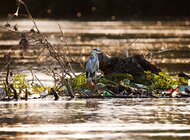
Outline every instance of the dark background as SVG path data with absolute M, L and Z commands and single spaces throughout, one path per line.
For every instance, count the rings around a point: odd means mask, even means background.
M 144 20 L 149 19 L 155 20 L 153 19 L 163 19 L 167 20 L 176 19 L 186 20 L 190 19 L 190 0 L 22 0 L 27 4 L 32 15 L 36 18 L 47 18 L 62 19 L 85 20 L 119 20 L 140 19 Z M 1 0 L 0 5 L 0 18 L 6 18 L 9 13 L 14 13 L 16 10 L 16 0 Z M 23 6 L 20 12 L 25 13 Z

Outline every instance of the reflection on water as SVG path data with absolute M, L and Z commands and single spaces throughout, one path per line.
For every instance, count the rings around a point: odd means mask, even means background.
M 1 138 L 34 139 L 73 139 L 77 138 L 84 139 L 145 139 L 149 140 L 154 139 L 178 139 L 182 140 L 190 137 L 190 99 L 128 99 L 126 100 L 96 100 L 64 101 L 60 101 L 56 102 L 52 101 L 48 101 L 8 102 L 9 103 L 1 102 L 0 105 L 1 109 L 0 124 L 0 134 Z

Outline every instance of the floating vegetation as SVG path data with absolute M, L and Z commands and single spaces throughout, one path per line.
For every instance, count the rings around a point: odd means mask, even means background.
M 125 79 L 132 80 L 133 80 L 133 75 L 126 73 L 115 73 L 108 76 L 105 76 L 106 78 L 110 80 L 115 82 L 119 82 Z
M 71 84 L 74 89 L 78 89 L 79 90 L 80 89 L 87 88 L 86 81 L 87 83 L 86 79 L 86 75 L 83 73 L 73 78 Z
M 171 88 L 176 85 L 178 85 L 177 81 L 176 81 L 170 76 L 169 76 L 167 72 L 163 70 L 164 71 L 162 71 L 157 74 L 152 73 L 151 71 L 145 71 L 146 78 L 147 82 L 146 85 L 147 85 L 152 89 L 157 89 L 166 90 Z
M 13 76 L 13 87 L 16 89 L 24 89 L 28 88 L 28 84 L 29 85 L 25 79 L 26 75 L 21 74 L 17 74 Z

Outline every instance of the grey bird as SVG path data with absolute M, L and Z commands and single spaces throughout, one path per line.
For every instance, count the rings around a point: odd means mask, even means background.
M 92 87 L 90 88 L 95 88 L 95 84 L 98 70 L 99 70 L 99 64 L 98 53 L 101 53 L 99 49 L 97 48 L 95 49 L 93 49 L 91 53 L 90 58 L 87 60 L 86 65 L 86 69 L 85 67 L 87 82 L 88 86 Z

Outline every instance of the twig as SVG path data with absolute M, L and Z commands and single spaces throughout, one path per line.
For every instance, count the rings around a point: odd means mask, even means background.
M 59 23 L 58 25 L 60 30 L 63 38 L 63 40 L 67 49 L 69 53 L 69 56 L 72 62 L 74 62 L 74 61 L 71 56 L 70 54 L 70 50 L 68 46 L 68 44 L 64 36 L 64 34 L 60 25 Z
M 37 76 L 35 76 L 35 77 L 41 85 L 41 86 L 45 87 L 44 86 L 40 80 L 39 80 Z
M 59 97 L 56 91 L 52 88 L 51 87 L 51 91 L 54 96 L 54 100 L 58 100 L 59 98 Z
M 13 98 L 17 101 L 18 99 L 18 95 L 16 90 L 13 85 L 14 84 L 10 84 L 10 88 L 12 89 L 14 94 Z
M 22 43 L 21 41 L 26 41 L 27 45 L 26 47 L 33 45 L 35 46 L 39 46 L 39 45 L 44 48 L 37 54 L 36 60 L 38 59 L 40 55 L 44 52 L 45 49 L 47 49 L 50 57 L 54 59 L 57 62 L 61 69 L 61 74 L 58 74 L 54 72 L 54 70 L 49 67 L 46 68 L 42 67 L 46 72 L 49 72 L 53 74 L 51 75 L 54 79 L 56 84 L 56 76 L 57 74 L 60 78 L 65 84 L 69 92 L 71 97 L 74 97 L 74 93 L 68 79 L 66 79 L 66 76 L 70 76 L 71 79 L 72 77 L 72 76 L 70 72 L 72 72 L 74 76 L 76 76 L 74 71 L 72 67 L 70 62 L 68 61 L 67 56 L 62 47 L 61 46 L 61 50 L 60 50 L 51 44 L 48 40 L 40 31 L 35 21 L 30 13 L 28 8 L 26 4 L 21 0 L 17 0 L 18 4 L 16 12 L 9 18 L 11 19 L 15 17 L 13 16 L 19 16 L 24 14 L 19 14 L 19 10 L 21 5 L 23 5 L 24 6 L 27 13 L 27 15 L 24 15 L 27 17 L 33 22 L 34 26 L 31 30 L 33 31 L 29 32 L 24 32 L 26 31 L 20 32 L 19 30 L 15 31 L 13 29 L 5 28 L 7 30 L 13 33 L 19 33 L 20 36 L 21 34 L 21 40 L 20 43 Z M 38 77 L 34 75 L 33 70 L 32 72 L 33 69 L 27 65 L 26 65 L 30 71 L 32 75 L 32 84 L 34 80 L 35 77 L 39 82 L 43 87 L 44 87 L 42 83 L 38 78 Z M 8 62 L 7 67 L 6 85 L 9 87 L 8 79 L 9 73 L 9 64 L 12 61 Z M 74 62 L 70 54 L 70 51 L 67 43 L 65 39 L 64 40 L 65 46 L 66 46 L 69 53 L 69 57 L 72 63 L 73 62 Z M 64 35 L 60 25 L 59 25 L 63 38 L 64 36 Z M 38 32 L 34 31 L 34 27 L 37 31 Z M 22 47 L 23 44 L 19 44 Z M 69 72 L 67 68 L 69 68 L 70 71 Z M 23 62 L 21 59 L 19 60 L 22 62 Z M 26 49 L 28 48 L 24 48 L 22 49 Z
M 136 37 L 135 40 L 128 45 L 129 47 L 135 43 L 138 39 L 138 37 Z
M 160 50 L 152 52 L 150 52 L 145 56 L 149 56 L 149 59 L 152 60 L 154 55 L 157 54 L 163 53 L 169 51 L 173 50 L 171 49 L 163 49 L 165 50 Z

